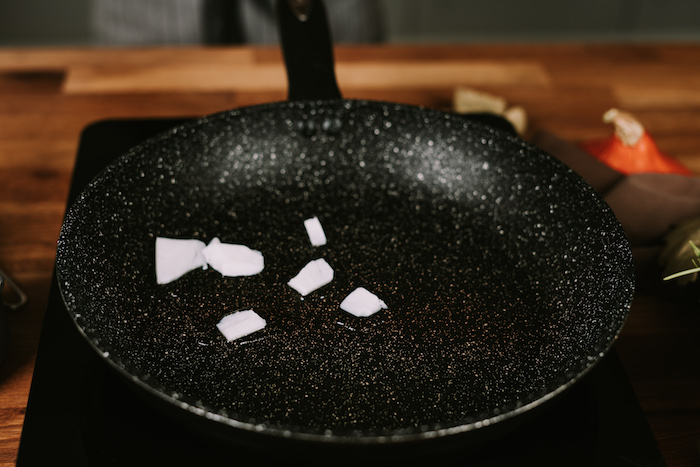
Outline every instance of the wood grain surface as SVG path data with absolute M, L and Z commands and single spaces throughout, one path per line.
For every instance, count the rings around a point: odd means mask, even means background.
M 0 466 L 15 464 L 41 324 L 53 269 L 57 236 L 61 225 L 80 132 L 89 123 L 110 118 L 199 116 L 235 107 L 285 99 L 286 85 L 280 52 L 275 48 L 62 49 L 0 49 L 0 268 L 14 278 L 30 295 L 27 307 L 9 315 L 11 329 L 10 352 L 0 371 Z M 611 128 L 600 121 L 603 113 L 613 106 L 635 113 L 663 150 L 700 174 L 700 44 L 633 45 L 513 45 L 409 46 L 338 47 L 336 53 L 338 80 L 345 97 L 385 100 L 449 109 L 456 86 L 469 86 L 507 98 L 508 103 L 526 108 L 531 131 L 545 129 L 572 143 L 610 135 Z M 700 466 L 700 298 L 682 301 L 643 283 L 638 289 L 629 318 L 616 346 L 668 465 L 673 466 Z

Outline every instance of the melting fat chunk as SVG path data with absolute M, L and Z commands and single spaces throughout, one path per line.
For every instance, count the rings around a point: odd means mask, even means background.
M 306 229 L 308 236 L 312 246 L 321 246 L 327 244 L 327 239 L 325 233 L 319 220 L 317 217 L 313 217 L 304 221 L 304 225 Z
M 304 296 L 331 282 L 334 276 L 334 272 L 330 265 L 322 258 L 311 261 L 302 268 L 298 274 L 287 283 L 303 296 Z
M 252 310 L 243 310 L 225 316 L 216 326 L 229 342 L 247 335 L 262 329 L 266 326 L 266 321 Z
M 206 268 L 207 262 L 202 252 L 205 247 L 204 242 L 194 239 L 178 239 L 158 237 L 155 244 L 156 268 L 156 278 L 158 284 L 167 284 L 183 276 L 184 274 L 200 267 Z
M 375 295 L 363 287 L 359 287 L 351 293 L 341 302 L 340 307 L 343 310 L 357 317 L 367 317 L 383 309 L 387 309 L 387 305 Z
M 244 276 L 250 276 L 260 273 L 264 268 L 264 259 L 262 253 L 256 250 L 253 250 L 244 245 L 222 243 L 218 238 L 214 238 L 203 250 L 202 253 L 206 262 L 223 275 L 231 277 Z

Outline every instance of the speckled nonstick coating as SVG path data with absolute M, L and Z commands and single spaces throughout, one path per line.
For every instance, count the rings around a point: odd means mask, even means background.
M 172 130 L 133 149 L 95 179 L 68 211 L 58 244 L 56 272 L 70 315 L 92 346 L 135 387 L 221 428 L 314 442 L 379 443 L 438 438 L 503 422 L 544 402 L 579 380 L 611 347 L 623 324 L 633 295 L 633 269 L 630 249 L 620 226 L 608 207 L 581 178 L 550 156 L 510 134 L 442 112 L 395 104 L 349 100 L 268 104 L 221 113 Z M 197 270 L 166 286 L 155 283 L 154 246 L 156 236 L 239 242 L 264 253 L 266 266 L 259 276 L 227 279 L 212 269 Z M 337 273 L 332 283 L 303 298 L 286 284 L 309 260 L 324 257 Z M 267 320 L 267 328 L 229 344 L 214 326 L 225 314 L 250 307 Z M 369 289 L 386 302 L 389 308 L 367 318 L 356 318 L 339 309 L 339 302 L 358 285 Z M 327 246 L 311 247 L 302 220 L 318 215 L 328 238 Z

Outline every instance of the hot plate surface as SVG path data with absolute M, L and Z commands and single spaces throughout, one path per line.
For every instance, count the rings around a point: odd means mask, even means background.
M 107 369 L 82 339 L 69 319 L 54 279 L 44 322 L 17 463 L 18 467 L 61 463 L 76 466 L 199 465 L 265 465 L 265 455 L 261 452 L 233 453 L 230 447 L 203 437 L 172 421 L 135 395 Z M 538 416 L 500 438 L 435 460 L 442 465 L 561 465 L 628 465 L 661 466 L 664 462 L 619 359 L 613 350 L 581 383 L 543 408 Z M 183 122 L 179 120 L 111 120 L 97 123 L 87 128 L 82 135 L 70 195 L 71 202 L 93 176 L 115 157 L 147 137 Z

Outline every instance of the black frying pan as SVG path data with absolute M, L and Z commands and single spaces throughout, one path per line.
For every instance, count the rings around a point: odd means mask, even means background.
M 610 349 L 624 322 L 634 290 L 630 248 L 613 213 L 582 179 L 550 156 L 505 131 L 442 112 L 400 104 L 333 99 L 335 81 L 330 70 L 330 83 L 311 85 L 311 89 L 329 89 L 330 98 L 269 104 L 224 112 L 178 127 L 131 150 L 96 178 L 70 208 L 58 241 L 57 276 L 68 310 L 88 342 L 132 387 L 187 423 L 224 437 L 242 436 L 252 442 L 302 444 L 322 453 L 324 447 L 389 447 L 456 438 L 469 439 L 494 426 L 504 426 L 575 384 Z M 154 243 L 157 235 L 245 244 L 264 253 L 267 266 L 259 276 L 226 279 L 212 269 L 194 271 L 168 285 L 155 284 Z M 334 282 L 304 298 L 285 284 L 309 260 L 324 257 L 336 271 Z M 228 344 L 214 326 L 226 314 L 251 307 L 268 321 L 266 329 Z M 339 302 L 358 285 L 371 290 L 388 303 L 388 308 L 368 318 L 356 318 L 338 309 Z M 325 247 L 311 247 L 301 222 L 311 215 L 321 219 L 329 241 Z M 324 23 L 322 4 L 314 3 L 307 23 L 298 23 L 283 2 L 283 30 Z M 284 56 L 291 75 L 299 64 L 287 42 Z M 296 98 L 299 83 L 290 75 L 290 96 Z M 311 77 L 323 75 L 321 63 Z

